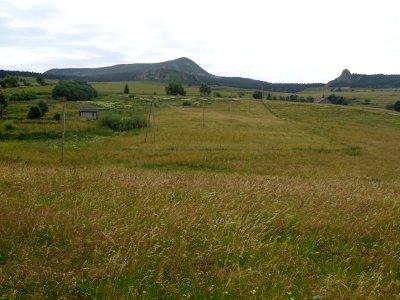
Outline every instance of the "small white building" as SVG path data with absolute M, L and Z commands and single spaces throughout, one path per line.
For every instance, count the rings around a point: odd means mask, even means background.
M 97 114 L 98 110 L 93 108 L 83 108 L 79 110 L 79 113 L 81 117 L 85 117 L 90 120 L 96 120 L 97 118 Z

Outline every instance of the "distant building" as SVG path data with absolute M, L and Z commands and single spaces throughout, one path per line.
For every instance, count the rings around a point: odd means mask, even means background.
M 323 97 L 319 99 L 317 99 L 313 102 L 315 103 L 320 104 L 331 104 L 331 103 L 327 98 Z
M 336 88 L 332 91 L 339 92 L 350 92 L 354 90 L 350 87 L 338 87 Z
M 98 110 L 97 109 L 89 108 L 83 108 L 79 110 L 79 113 L 81 117 L 85 117 L 90 120 L 96 120 L 97 118 L 97 114 Z

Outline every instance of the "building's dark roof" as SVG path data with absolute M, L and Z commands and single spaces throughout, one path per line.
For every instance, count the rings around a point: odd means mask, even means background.
M 83 108 L 79 109 L 79 112 L 98 112 L 98 109 L 92 108 Z

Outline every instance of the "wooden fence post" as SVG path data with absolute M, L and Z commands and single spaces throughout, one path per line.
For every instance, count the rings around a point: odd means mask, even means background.
M 65 161 L 64 160 L 64 153 L 65 135 L 65 123 L 66 115 L 65 111 L 66 105 L 66 97 L 62 97 L 63 105 L 63 114 L 62 131 L 61 149 L 61 162 Z

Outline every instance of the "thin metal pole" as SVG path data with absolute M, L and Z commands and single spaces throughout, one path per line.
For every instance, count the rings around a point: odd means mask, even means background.
M 65 161 L 64 160 L 64 153 L 65 135 L 65 115 L 66 99 L 67 98 L 63 97 L 63 119 L 62 132 L 61 149 L 61 162 Z

